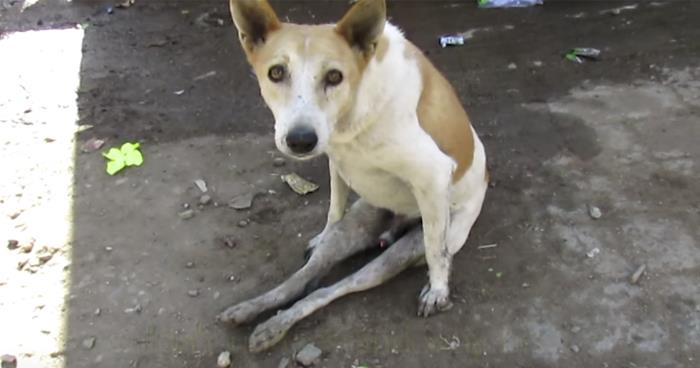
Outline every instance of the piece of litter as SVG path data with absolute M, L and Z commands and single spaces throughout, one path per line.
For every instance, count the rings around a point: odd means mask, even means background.
M 597 248 L 594 248 L 585 254 L 589 258 L 593 258 L 598 254 L 600 253 L 600 249 L 596 247 Z
M 631 276 L 630 278 L 630 282 L 631 284 L 636 285 L 639 281 L 641 277 L 644 273 L 646 269 L 646 264 L 641 264 L 637 269 Z
M 497 244 L 495 243 L 491 244 L 483 245 L 477 247 L 477 249 L 487 249 L 497 247 Z
M 459 46 L 464 45 L 465 41 L 464 37 L 460 34 L 454 34 L 450 35 L 444 35 L 439 37 L 439 42 L 442 48 L 444 48 L 448 46 Z
M 217 75 L 217 71 L 213 70 L 206 73 L 202 74 L 198 76 L 193 79 L 195 81 L 197 81 L 212 77 Z
M 90 153 L 94 152 L 98 150 L 104 145 L 105 141 L 105 140 L 100 139 L 93 137 L 84 143 L 81 147 L 81 152 L 86 153 Z
M 95 345 L 96 339 L 95 337 L 88 337 L 83 340 L 81 344 L 84 349 L 88 350 L 92 349 Z
M 600 14 L 615 15 L 619 15 L 620 13 L 624 11 L 637 9 L 638 5 L 639 4 L 634 4 L 630 5 L 622 6 L 621 7 L 610 9 L 603 10 L 598 13 Z
M 181 90 L 180 90 L 173 92 L 174 94 L 179 96 L 180 95 L 184 94 L 185 90 L 183 89 Z
M 568 51 L 565 55 L 565 59 L 578 63 L 582 63 L 586 60 L 590 60 L 595 61 L 599 60 L 601 52 L 599 49 L 593 48 L 575 48 Z
M 108 160 L 106 168 L 106 172 L 110 175 L 114 175 L 123 169 L 130 166 L 141 166 L 144 160 L 143 156 L 139 149 L 140 147 L 140 143 L 132 143 L 126 142 L 119 148 L 114 147 L 109 149 L 103 156 Z
M 314 192 L 320 187 L 316 184 L 305 179 L 304 179 L 295 173 L 284 175 L 280 178 L 296 193 L 300 195 L 304 195 Z
M 602 212 L 598 207 L 591 205 L 588 206 L 588 211 L 591 218 L 596 219 L 598 219 L 602 217 Z
M 255 196 L 255 193 L 247 193 L 241 194 L 236 196 L 229 201 L 228 204 L 229 207 L 237 210 L 241 210 L 248 209 L 252 206 L 253 200 Z
M 459 337 L 453 335 L 450 340 L 447 339 L 441 335 L 440 334 L 440 339 L 447 345 L 443 347 L 442 346 L 441 350 L 455 350 L 461 346 L 461 342 L 459 338 Z
M 196 179 L 194 182 L 197 187 L 202 193 L 206 193 L 208 190 L 206 182 L 202 179 Z
M 478 0 L 478 6 L 481 8 L 493 8 L 516 7 L 526 7 L 543 4 L 543 0 Z
M 125 0 L 124 2 L 116 4 L 115 7 L 125 9 L 130 7 L 135 4 L 135 0 Z
M 225 351 L 220 353 L 217 359 L 217 367 L 222 368 L 226 368 L 230 367 L 231 363 L 231 354 L 229 351 Z

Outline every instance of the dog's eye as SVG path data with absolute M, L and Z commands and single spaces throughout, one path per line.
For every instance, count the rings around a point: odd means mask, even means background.
M 333 69 L 326 73 L 325 80 L 326 84 L 330 86 L 335 86 L 341 83 L 343 79 L 343 75 L 342 74 L 339 70 Z
M 280 82 L 285 78 L 286 72 L 285 67 L 282 65 L 277 64 L 271 67 L 268 72 L 268 76 L 270 80 L 276 83 Z

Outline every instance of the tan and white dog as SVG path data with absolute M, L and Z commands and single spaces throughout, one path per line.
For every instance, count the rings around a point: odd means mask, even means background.
M 448 283 L 453 256 L 464 244 L 481 209 L 488 183 L 485 151 L 451 85 L 421 52 L 405 38 L 399 29 L 386 21 L 385 0 L 359 0 L 338 23 L 329 25 L 303 25 L 282 23 L 266 0 L 230 0 L 230 9 L 244 51 L 257 76 L 262 96 L 275 118 L 275 143 L 279 150 L 293 158 L 308 159 L 325 153 L 329 160 L 331 196 L 326 228 L 310 242 L 310 257 L 302 269 L 276 288 L 258 297 L 230 307 L 219 316 L 221 320 L 234 323 L 248 322 L 265 310 L 276 308 L 301 295 L 310 282 L 324 273 L 335 263 L 367 247 L 390 226 L 384 215 L 386 209 L 405 221 L 422 220 L 422 226 L 402 235 L 395 225 L 383 238 L 398 237 L 395 244 L 358 272 L 335 284 L 315 291 L 259 326 L 250 338 L 250 350 L 259 352 L 279 341 L 293 324 L 342 295 L 374 287 L 413 264 L 425 260 L 428 267 L 428 282 L 419 295 L 418 315 L 426 316 L 451 307 Z M 346 203 L 350 189 L 361 197 L 347 212 Z

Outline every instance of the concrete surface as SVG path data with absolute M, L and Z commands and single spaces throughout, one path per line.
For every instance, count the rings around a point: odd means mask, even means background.
M 410 270 L 377 289 L 343 298 L 297 325 L 280 344 L 265 354 L 253 355 L 245 351 L 252 326 L 233 328 L 216 324 L 215 315 L 229 305 L 273 287 L 302 265 L 305 243 L 323 227 L 328 191 L 325 160 L 274 167 L 276 152 L 271 139 L 272 122 L 238 46 L 224 1 L 138 2 L 108 15 L 102 1 L 4 1 L 0 2 L 0 84 L 0 155 L 4 172 L 0 189 L 1 237 L 35 245 L 30 252 L 0 248 L 0 354 L 15 354 L 23 367 L 212 367 L 221 351 L 231 350 L 234 367 L 273 367 L 309 342 L 324 350 L 321 367 L 697 367 L 700 356 L 700 192 L 698 188 L 700 85 L 700 3 L 678 1 L 645 2 L 612 16 L 607 10 L 635 3 L 551 1 L 542 7 L 512 10 L 479 10 L 470 2 L 390 2 L 389 14 L 455 85 L 487 147 L 493 180 L 482 215 L 464 249 L 456 258 L 453 286 L 456 308 L 429 320 L 416 318 L 416 296 L 426 277 L 423 269 Z M 141 140 L 146 164 L 112 177 L 106 175 L 100 152 L 80 153 L 83 143 L 92 137 L 107 139 L 107 146 Z M 283 18 L 299 22 L 326 22 L 341 17 L 346 2 L 289 2 L 274 4 Z M 319 191 L 302 198 L 289 190 L 278 176 L 293 171 L 322 185 Z M 570 47 L 595 47 L 603 50 L 601 61 L 573 64 L 561 56 Z M 462 48 L 439 49 L 438 35 L 463 31 L 471 37 Z M 259 192 L 250 210 L 236 211 L 224 205 L 237 194 Z M 218 206 L 196 207 L 201 194 L 192 181 L 205 179 Z M 351 259 L 329 281 L 366 262 L 372 253 Z M 187 202 L 196 212 L 188 221 L 178 216 Z M 647 269 L 635 285 L 629 277 L 642 264 Z M 588 206 L 600 207 L 602 218 L 591 219 Z M 223 238 L 235 239 L 235 247 L 225 246 Z M 39 256 L 53 254 L 43 265 Z

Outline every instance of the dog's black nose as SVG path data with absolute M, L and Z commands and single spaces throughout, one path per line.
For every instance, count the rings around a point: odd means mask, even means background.
M 315 148 L 318 141 L 318 138 L 315 132 L 312 128 L 305 126 L 299 126 L 290 130 L 286 137 L 286 143 L 291 151 L 297 154 L 303 154 L 311 152 Z

